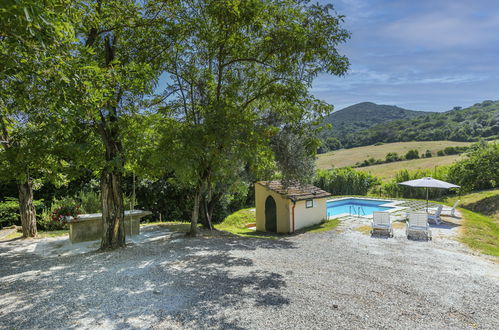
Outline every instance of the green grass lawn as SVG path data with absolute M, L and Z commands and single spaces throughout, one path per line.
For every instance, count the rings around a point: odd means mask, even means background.
M 38 231 L 37 236 L 39 238 L 48 238 L 53 237 L 68 236 L 69 234 L 69 230 L 57 230 L 55 231 Z M 17 232 L 17 231 L 8 235 L 1 240 L 9 240 L 19 238 L 23 237 L 22 236 L 22 232 Z
M 226 231 L 239 236 L 276 239 L 288 236 L 287 234 L 281 234 L 260 232 L 247 228 L 246 225 L 256 223 L 255 212 L 254 207 L 237 211 L 227 217 L 219 224 L 214 225 L 216 229 Z M 308 232 L 310 233 L 327 231 L 335 229 L 338 225 L 340 221 L 335 219 L 334 220 L 324 221 L 323 223 L 296 231 L 297 234 Z
M 459 240 L 474 249 L 486 254 L 499 257 L 499 221 L 487 216 L 483 215 L 461 208 L 460 211 L 464 219 L 463 222 L 463 229 L 460 234 Z
M 499 256 L 499 189 L 471 193 L 466 195 L 449 197 L 444 200 L 445 204 L 452 206 L 457 199 L 461 200 L 460 204 L 458 208 L 463 217 L 463 221 L 462 230 L 459 236 L 459 240 L 474 249 L 488 255 Z
M 265 238 L 276 239 L 282 237 L 282 235 L 271 233 L 257 232 L 253 230 L 246 227 L 247 224 L 251 224 L 256 222 L 255 213 L 254 208 L 248 208 L 246 209 L 242 209 L 233 213 L 225 218 L 221 223 L 214 225 L 215 229 L 224 231 L 240 236 L 248 237 Z

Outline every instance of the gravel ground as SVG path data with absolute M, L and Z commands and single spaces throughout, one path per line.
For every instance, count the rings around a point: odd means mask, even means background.
M 474 254 L 458 243 L 436 237 L 432 242 L 410 241 L 400 236 L 388 239 L 370 237 L 354 230 L 342 229 L 328 232 L 303 234 L 279 240 L 271 240 L 225 237 L 188 239 L 150 227 L 146 232 L 155 233 L 154 237 L 133 243 L 127 248 L 108 253 L 90 252 L 57 256 L 56 250 L 38 249 L 42 241 L 62 245 L 59 239 L 0 242 L 0 329 L 49 328 L 224 328 L 247 329 L 372 328 L 468 328 L 499 329 L 499 268 L 497 260 Z

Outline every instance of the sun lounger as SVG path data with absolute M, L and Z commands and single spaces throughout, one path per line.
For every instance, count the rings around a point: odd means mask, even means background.
M 441 213 L 443 208 L 443 205 L 439 205 L 434 214 L 428 214 L 428 221 L 432 221 L 436 224 L 440 224 L 442 222 L 440 216 Z
M 428 222 L 428 217 L 427 213 L 423 212 L 419 212 L 415 213 L 409 213 L 407 225 L 406 230 L 406 234 L 408 238 L 414 237 L 415 234 L 422 235 L 427 239 L 431 239 L 431 231 Z
M 390 237 L 393 237 L 393 230 L 392 223 L 390 217 L 390 213 L 386 212 L 373 212 L 373 217 L 371 234 L 374 234 L 375 231 L 387 232 Z
M 456 217 L 455 213 L 457 205 L 459 204 L 460 200 L 457 200 L 452 207 L 443 207 L 441 213 L 441 214 L 446 215 L 453 216 L 451 217 Z M 439 208 L 431 208 L 428 210 L 435 212 Z

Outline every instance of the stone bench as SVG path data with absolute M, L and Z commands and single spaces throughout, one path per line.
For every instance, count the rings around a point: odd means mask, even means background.
M 102 236 L 102 213 L 95 213 L 93 214 L 82 214 L 75 218 L 71 217 L 67 221 L 70 227 L 69 234 L 71 243 L 85 242 L 86 241 L 100 240 Z M 125 227 L 124 227 L 126 236 L 132 236 L 140 234 L 140 219 L 153 213 L 149 211 L 135 210 L 125 211 Z

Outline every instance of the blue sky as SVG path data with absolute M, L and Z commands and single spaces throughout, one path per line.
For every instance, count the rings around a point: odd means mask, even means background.
M 346 16 L 344 26 L 352 35 L 351 39 L 339 48 L 351 61 L 350 71 L 343 77 L 321 75 L 315 80 L 312 91 L 315 96 L 334 105 L 336 110 L 364 101 L 394 105 L 413 110 L 440 111 L 450 110 L 455 106 L 466 107 L 487 99 L 499 100 L 499 0 L 328 0 L 321 3 L 332 3 L 338 13 Z

